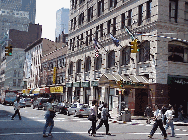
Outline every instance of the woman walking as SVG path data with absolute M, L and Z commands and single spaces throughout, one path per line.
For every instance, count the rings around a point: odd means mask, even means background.
M 96 129 L 97 115 L 97 100 L 93 100 L 92 103 L 91 112 L 91 116 L 93 116 L 93 119 L 90 121 L 92 121 L 92 125 L 88 131 L 89 135 L 91 130 L 92 130 L 91 137 L 93 135 L 95 138 L 96 134 Z
M 107 105 L 107 103 L 104 103 L 101 114 L 101 119 L 99 124 L 96 129 L 96 131 L 104 124 L 106 128 L 106 135 L 112 135 L 109 133 L 109 129 L 108 118 L 110 116 L 108 112 Z
M 47 110 L 45 115 L 46 123 L 44 127 L 43 133 L 43 137 L 45 137 L 52 136 L 51 132 L 53 128 L 54 124 L 53 116 L 51 115 L 50 114 L 54 112 L 53 107 L 52 109 L 52 104 L 54 101 L 54 100 L 51 96 L 48 101 L 49 102 L 48 105 Z M 50 127 L 48 135 L 44 134 L 46 133 L 46 130 L 49 125 Z

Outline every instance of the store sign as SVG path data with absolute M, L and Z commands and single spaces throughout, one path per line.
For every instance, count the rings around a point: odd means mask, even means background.
M 81 88 L 82 87 L 90 87 L 90 82 L 89 81 L 87 82 L 82 82 Z
M 56 80 L 56 67 L 54 67 L 53 80 L 53 84 L 55 84 Z
M 91 81 L 91 86 L 98 86 L 99 85 L 98 81 Z
M 55 87 L 50 87 L 50 93 L 63 93 L 63 86 L 57 86 Z
M 175 84 L 188 85 L 188 77 L 178 76 L 173 76 L 169 75 L 168 78 L 167 84 Z
M 66 83 L 66 87 L 72 87 L 72 82 L 68 83 Z
M 73 85 L 73 87 L 80 87 L 80 83 L 82 82 L 74 82 Z

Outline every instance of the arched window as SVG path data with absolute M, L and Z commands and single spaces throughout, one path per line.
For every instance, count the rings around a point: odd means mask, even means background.
M 123 48 L 121 52 L 121 57 L 119 58 L 123 61 L 121 61 L 121 65 L 126 65 L 130 63 L 130 47 L 125 47 L 127 48 Z
M 81 73 L 81 59 L 79 59 L 76 64 L 76 71 L 77 73 Z
M 181 42 L 177 41 L 171 41 L 170 43 L 169 41 L 168 48 L 168 61 L 181 62 L 188 62 L 188 45 L 185 44 Z
M 91 70 L 91 58 L 89 57 L 87 58 L 85 63 L 86 67 L 85 71 L 87 72 Z
M 70 62 L 69 67 L 69 72 L 68 70 L 69 75 L 73 74 L 73 62 Z
M 108 55 L 108 68 L 115 66 L 115 51 L 113 50 L 109 52 Z
M 146 41 L 140 44 L 139 55 L 139 62 L 145 62 L 150 60 L 150 42 L 148 41 Z
M 95 59 L 95 70 L 100 70 L 102 66 L 102 55 L 101 54 L 96 58 Z

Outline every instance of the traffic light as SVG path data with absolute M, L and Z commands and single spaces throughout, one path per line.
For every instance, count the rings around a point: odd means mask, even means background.
M 5 47 L 5 56 L 12 56 L 12 45 L 7 46 L 9 47 Z
M 131 45 L 131 53 L 137 53 L 139 51 L 139 47 L 138 46 L 140 42 L 140 40 L 139 42 L 136 38 L 134 41 L 128 43 Z

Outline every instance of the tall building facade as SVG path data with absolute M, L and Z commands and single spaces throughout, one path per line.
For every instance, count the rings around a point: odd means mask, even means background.
M 184 111 L 187 113 L 188 100 L 184 96 L 186 93 L 188 76 L 187 69 L 188 69 L 187 60 L 188 35 L 185 33 L 188 32 L 187 17 L 187 12 L 188 0 L 169 0 L 165 1 L 155 0 L 95 0 L 80 1 L 74 0 L 70 1 L 69 40 L 67 55 L 67 75 L 66 83 L 67 101 L 74 102 L 79 99 L 81 103 L 90 103 L 94 99 L 109 103 L 109 110 L 115 113 L 120 112 L 122 107 L 122 103 L 131 110 L 131 115 L 143 115 L 147 104 L 153 105 L 157 103 L 160 106 L 170 104 L 178 106 L 183 103 Z M 130 34 L 126 31 L 126 27 L 134 34 L 138 33 L 137 38 L 141 43 L 139 45 L 140 48 L 138 53 L 131 53 L 129 44 L 132 40 Z M 113 42 L 110 34 L 118 40 L 120 45 L 117 47 Z M 119 87 L 121 79 L 129 83 L 135 83 Z M 141 82 L 145 86 L 136 86 Z M 97 43 L 93 43 L 95 38 Z
M 69 17 L 69 9 L 64 8 L 60 8 L 62 9 L 57 10 L 56 15 L 56 22 L 55 37 L 56 37 L 58 38 L 61 33 L 62 35 L 62 30 L 66 35 L 68 32 Z
M 16 29 L 22 31 L 27 31 L 28 29 L 28 25 L 30 22 L 34 24 L 35 24 L 36 6 L 36 0 L 1 0 L 0 3 L 0 37 L 2 38 L 4 34 L 5 33 L 10 29 Z

